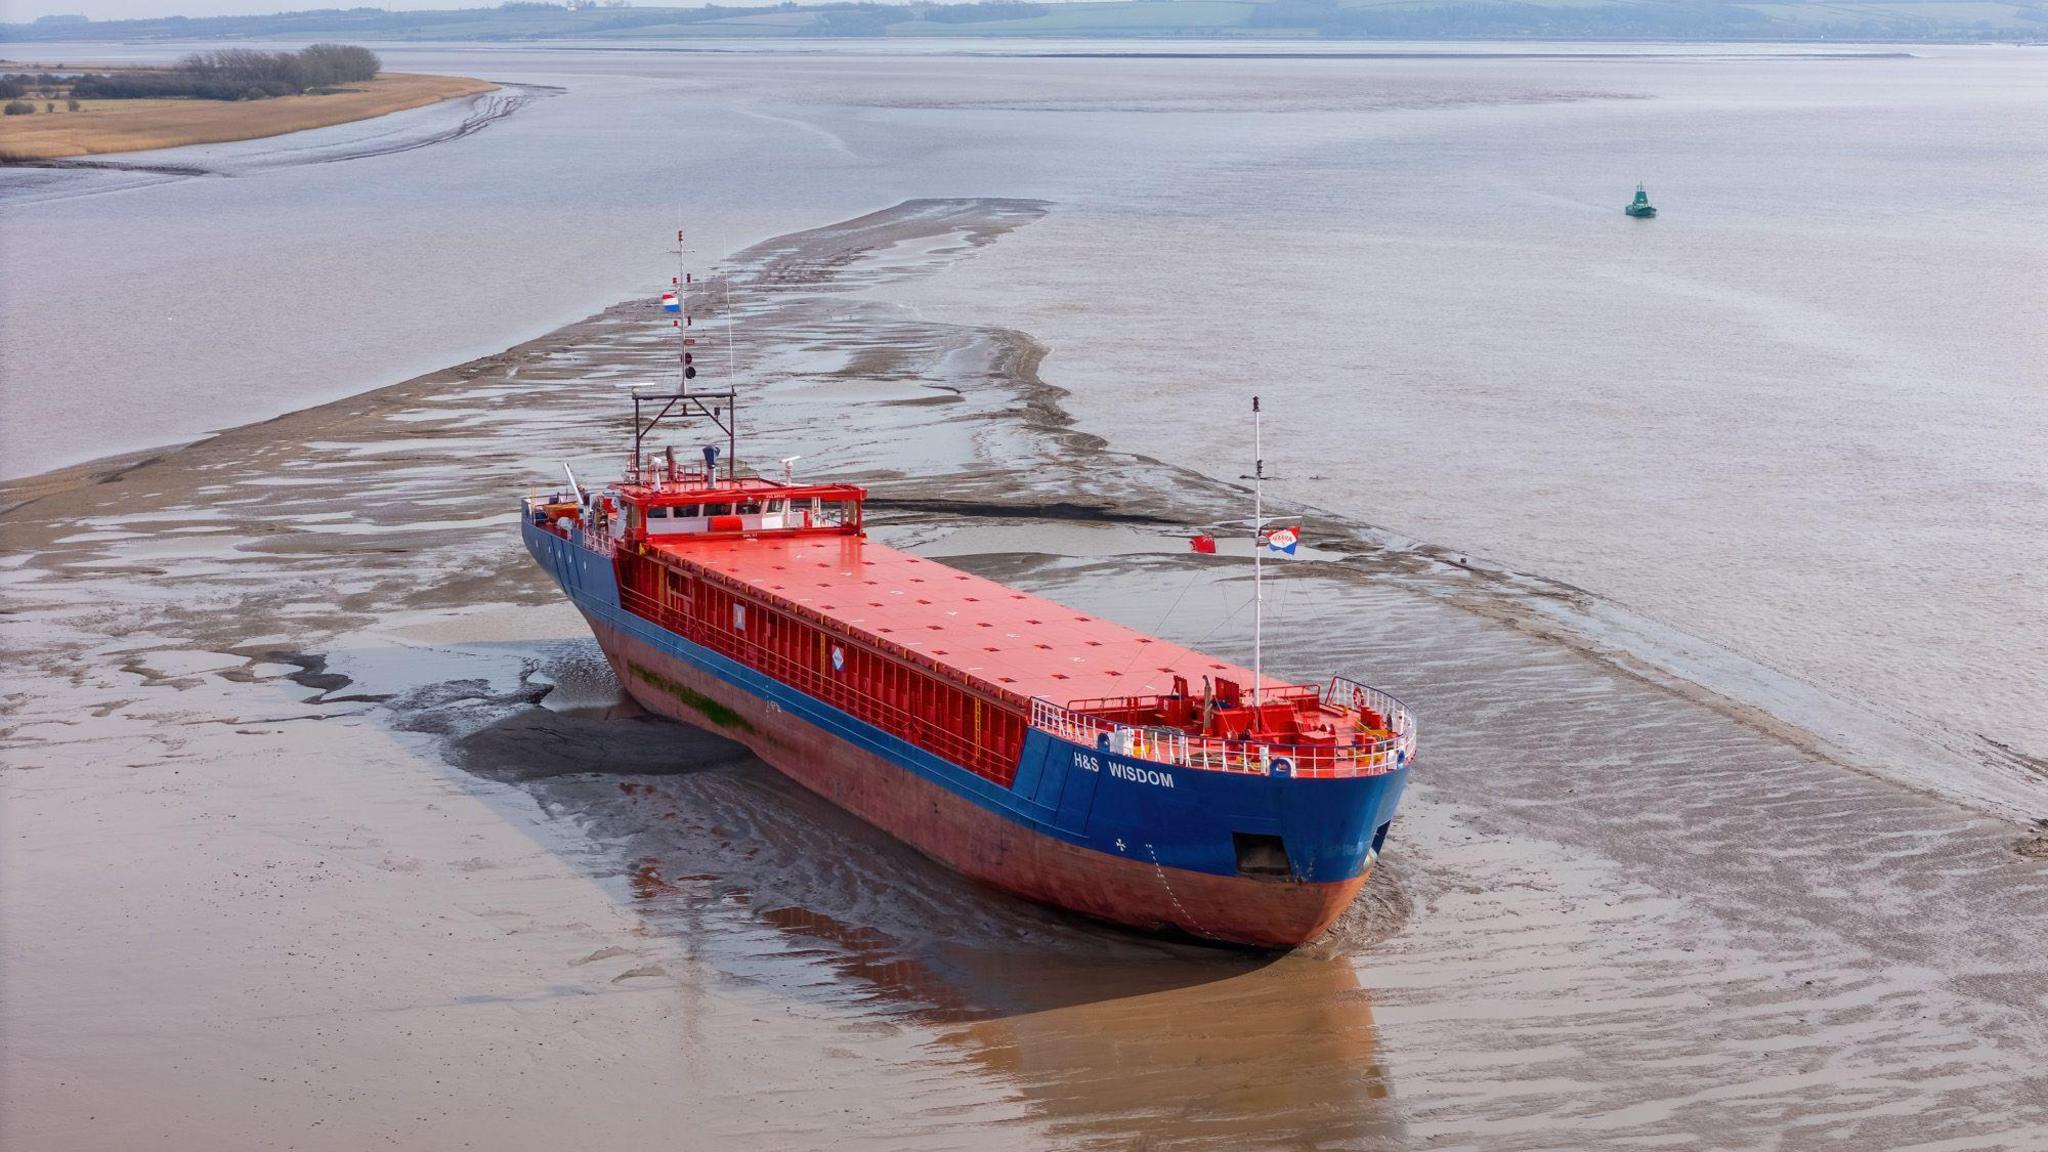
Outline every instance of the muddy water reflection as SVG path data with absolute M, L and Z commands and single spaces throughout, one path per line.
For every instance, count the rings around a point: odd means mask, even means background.
M 1015 1078 L 1027 1095 L 1064 1136 L 1128 1146 L 1369 1145 L 1401 1135 L 1385 1071 L 1378 1060 L 1371 1008 L 1349 961 L 1297 955 L 1260 962 L 1189 961 L 1213 978 L 1179 987 L 1119 988 L 1123 973 L 1095 965 L 1049 966 L 1017 961 L 1001 977 L 1064 986 L 1067 994 L 1084 989 L 1096 999 L 973 1023 L 949 1039 L 978 1062 Z
M 795 905 L 757 910 L 759 917 L 833 973 L 837 984 L 867 990 L 874 1010 L 950 1026 L 939 1042 L 956 1057 L 1013 1082 L 1032 1110 L 1066 1140 L 1119 1147 L 1369 1145 L 1400 1136 L 1401 1128 L 1378 1047 L 1370 1005 L 1350 959 L 1298 953 L 1278 957 L 1138 941 L 1022 951 L 929 941 L 914 945 L 875 928 Z M 636 874 L 636 894 L 657 895 L 662 886 L 650 863 Z
M 1138 936 L 1031 905 L 963 880 L 799 788 L 725 739 L 664 721 L 605 715 L 597 671 L 579 656 L 582 644 L 552 646 L 536 679 L 577 681 L 576 708 L 520 705 L 449 742 L 457 764 L 493 779 L 516 782 L 605 847 L 594 867 L 611 870 L 653 937 L 785 1002 L 825 1007 L 843 1027 L 911 1025 L 930 1038 L 922 1053 L 977 1078 L 998 1080 L 1066 1143 L 1081 1146 L 1374 1146 L 1402 1132 L 1354 953 L 1342 945 L 1279 956 Z M 414 728 L 458 733 L 460 703 L 415 698 L 400 703 Z

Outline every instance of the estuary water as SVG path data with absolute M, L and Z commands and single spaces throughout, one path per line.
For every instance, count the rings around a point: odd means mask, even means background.
M 2040 296 L 2026 204 L 2006 205 L 2002 300 L 1932 254 L 1994 260 L 1977 215 L 1898 219 L 1905 270 L 1873 257 L 1885 196 L 1842 189 L 1835 244 L 1801 235 L 1830 209 L 1807 193 L 1783 216 L 1682 188 L 1759 177 L 1770 159 L 1676 145 L 1803 95 L 1801 168 L 1841 168 L 1893 120 L 1959 115 L 1982 140 L 2039 111 L 2017 52 L 1818 58 L 1787 50 L 1246 58 L 1072 58 L 894 45 L 718 50 L 389 49 L 393 63 L 499 77 L 494 99 L 275 141 L 131 158 L 127 170 L 2 170 L 9 464 L 133 451 L 0 488 L 0 1145 L 38 1148 L 415 1147 L 1418 1149 L 1963 1147 L 2048 1152 L 2048 837 L 2027 734 L 2038 721 L 2039 364 L 2024 313 Z M 1279 958 L 1132 935 L 968 885 L 709 732 L 649 719 L 626 702 L 582 621 L 517 544 L 512 494 L 617 468 L 627 392 L 673 379 L 671 332 L 655 304 L 679 199 L 695 262 L 722 271 L 693 304 L 748 391 L 746 455 L 869 485 L 878 538 L 1220 654 L 1250 648 L 1245 540 L 1196 556 L 1184 536 L 1243 516 L 1246 394 L 1265 396 L 1276 501 L 1304 508 L 1311 549 L 1268 570 L 1267 667 L 1304 678 L 1344 669 L 1398 693 L 1422 716 L 1424 746 L 1381 866 L 1331 934 Z M 1949 446 L 1949 454 L 1853 452 L 1876 421 Z M 1933 613 L 1950 634 L 1893 670 L 1883 647 Z M 1842 545 L 1873 534 L 1914 553 L 1895 570 Z M 1667 207 L 1652 225 L 1619 215 L 1635 178 Z M 1952 165 L 1965 185 L 2012 178 L 1990 161 Z M 1894 604 L 1899 571 L 1941 584 Z M 135 268 L 107 304 L 104 270 Z
M 1487 574 L 1323 522 L 1314 556 L 1272 570 L 1266 656 L 1273 669 L 1348 668 L 1395 690 L 1424 717 L 1426 742 L 1381 866 L 1329 934 L 1282 957 L 1133 935 L 971 885 L 797 786 L 713 731 L 648 718 L 630 705 L 579 618 L 491 509 L 562 459 L 599 462 L 615 453 L 621 400 L 673 355 L 654 303 L 638 298 L 513 349 L 71 482 L 8 486 L 0 511 L 8 617 L 0 635 L 0 906 L 0 1145 L 38 1148 L 695 1147 L 727 1149 L 1639 1149 L 1646 1146 L 2048 1149 L 2048 971 L 2048 838 L 1830 762 L 1717 706 L 1493 617 Z M 886 298 L 984 258 L 1048 217 L 1044 200 L 922 198 L 757 245 L 735 257 L 735 354 L 754 369 L 750 443 L 796 447 L 877 490 L 868 529 L 886 542 L 1222 653 L 1251 643 L 1243 555 L 1192 555 L 1175 525 L 1233 516 L 1242 490 L 1075 432 L 1018 329 L 925 320 Z
M 5 365 L 0 464 L 12 476 L 187 439 L 480 356 L 668 282 L 667 234 L 680 219 L 698 269 L 757 240 L 921 196 L 1006 195 L 1050 201 L 1048 217 L 988 255 L 895 298 L 935 318 L 1017 327 L 1050 349 L 1042 370 L 1084 428 L 1120 448 L 1231 480 L 1249 471 L 1248 395 L 1265 395 L 1278 500 L 1372 526 L 1523 588 L 1527 621 L 1790 722 L 1846 760 L 2008 815 L 2036 815 L 2048 730 L 2048 213 L 2048 69 L 2038 48 L 1845 51 L 1763 47 L 1246 46 L 983 43 L 966 45 L 380 46 L 390 68 L 478 75 L 512 85 L 513 113 L 461 134 L 477 110 L 457 105 L 288 138 L 119 158 L 153 172 L 0 170 L 0 363 Z M 169 58 L 179 46 L 38 47 L 42 62 Z M 1638 180 L 1664 209 L 1655 222 L 1620 215 Z

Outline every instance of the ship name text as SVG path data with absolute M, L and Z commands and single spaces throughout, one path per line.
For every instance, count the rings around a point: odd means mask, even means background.
M 1113 761 L 1109 765 L 1109 773 L 1116 778 L 1136 782 L 1149 784 L 1169 789 L 1175 787 L 1174 778 L 1171 774 L 1152 769 L 1124 764 Z

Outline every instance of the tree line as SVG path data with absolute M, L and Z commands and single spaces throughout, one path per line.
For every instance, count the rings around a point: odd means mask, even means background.
M 374 79 L 382 67 L 378 55 L 360 46 L 321 43 L 296 52 L 268 52 L 250 49 L 222 49 L 186 55 L 174 69 L 79 75 L 71 80 L 70 95 L 86 99 L 125 99 L 178 97 L 221 100 L 246 100 L 296 94 Z
M 974 3 L 936 5 L 922 10 L 923 19 L 930 22 L 963 24 L 1028 19 L 1050 15 L 1051 9 L 1045 4 L 1015 0 L 979 0 Z

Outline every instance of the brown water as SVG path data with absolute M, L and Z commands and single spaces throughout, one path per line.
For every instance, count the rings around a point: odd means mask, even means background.
M 577 619 L 519 549 L 509 498 L 571 458 L 589 476 L 617 454 L 622 396 L 662 371 L 670 350 L 658 311 L 638 301 L 493 356 L 138 462 L 15 486 L 0 524 L 8 555 L 0 945 L 0 1145 L 32 1148 L 296 1146 L 1073 1147 L 2047 1147 L 2048 862 L 2018 826 L 1842 765 L 1797 729 L 1568 634 L 1546 635 L 1526 582 L 1333 518 L 1315 561 L 1279 570 L 1268 656 L 1285 673 L 1349 669 L 1414 703 L 1428 741 L 1384 867 L 1328 939 L 1280 958 L 1128 936 L 969 886 L 786 782 L 731 744 L 633 713 Z M 732 263 L 735 353 L 755 371 L 749 450 L 871 483 L 883 537 L 1133 625 L 1231 652 L 1249 642 L 1243 563 L 1188 554 L 1184 526 L 1233 513 L 1234 486 L 1109 448 L 1072 426 L 1030 331 L 928 320 L 889 299 L 969 271 L 1058 217 L 1043 201 L 925 201 L 755 247 Z

